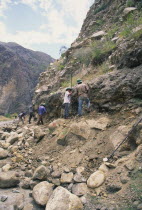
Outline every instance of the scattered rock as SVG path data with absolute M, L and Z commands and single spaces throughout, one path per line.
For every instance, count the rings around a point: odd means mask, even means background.
M 52 179 L 52 183 L 56 186 L 60 186 L 60 180 L 58 179 Z
M 75 195 L 69 192 L 69 191 L 62 187 L 57 187 L 53 192 L 53 193 L 50 198 L 49 201 L 48 201 L 46 206 L 46 210 L 54 210 L 58 208 L 58 209 L 65 210 L 82 210 L 83 208 L 83 206 L 79 198 Z
M 120 180 L 122 184 L 126 184 L 129 180 L 129 178 L 127 176 L 123 175 L 121 177 L 120 175 Z
M 34 187 L 33 190 L 33 194 L 32 192 L 33 197 L 37 204 L 44 206 L 48 203 L 47 202 L 49 199 L 53 191 L 53 184 L 51 184 L 46 181 L 42 182 L 41 182 Z
M 80 199 L 84 206 L 87 202 L 87 200 L 85 196 L 81 196 L 83 197 L 80 197 Z
M 20 194 L 16 196 L 16 200 L 14 205 L 13 208 L 15 210 L 22 210 L 24 207 L 24 195 L 22 194 Z
M 112 169 L 116 168 L 116 165 L 112 163 L 106 162 L 105 161 L 105 164 L 108 168 Z
M 77 173 L 73 176 L 75 177 L 73 178 L 75 182 L 79 183 L 84 182 L 86 182 L 88 180 L 84 177 L 82 177 L 84 176 L 79 173 Z
M 4 195 L 0 197 L 0 201 L 5 202 L 8 198 L 9 197 Z
M 30 178 L 26 178 L 20 183 L 20 187 L 24 189 L 30 189 L 30 183 L 31 179 Z
M 84 172 L 85 168 L 81 166 L 79 167 L 77 167 L 76 170 L 77 173 L 80 174 L 83 172 Z
M 1 172 L 0 175 L 0 188 L 8 188 L 17 186 L 19 183 L 19 179 L 16 175 L 16 173 L 12 171 L 7 171 L 9 172 Z
M 24 210 L 34 210 L 34 208 L 32 204 L 26 204 L 23 209 Z
M 0 148 L 0 159 L 4 159 L 8 157 L 8 151 L 3 149 L 4 148 Z
M 97 171 L 91 175 L 87 181 L 87 186 L 91 188 L 96 188 L 102 185 L 105 179 L 105 177 L 104 172 L 103 172 L 99 170 Z
M 54 178 L 60 178 L 61 177 L 61 173 L 59 171 L 55 171 L 50 175 Z
M 61 183 L 71 183 L 73 179 L 73 173 L 71 172 L 69 173 L 62 173 L 61 178 Z
M 7 164 L 2 167 L 2 171 L 5 172 L 9 171 L 11 169 L 11 165 L 9 164 Z
M 41 165 L 41 166 L 38 167 L 35 171 L 33 175 L 33 180 L 43 180 L 41 181 L 46 180 L 47 180 L 47 175 L 48 177 L 49 172 L 46 167 Z
M 84 183 L 81 183 L 73 185 L 72 189 L 72 193 L 78 196 L 81 196 L 87 194 L 89 190 L 88 189 L 87 185 Z
M 135 164 L 133 160 L 129 160 L 131 161 L 128 161 L 125 165 L 126 168 L 131 171 L 134 170 L 135 166 Z
M 6 141 L 8 142 L 6 143 L 14 144 L 17 140 L 18 142 L 19 137 L 17 133 L 15 132 L 11 132 L 11 133 L 9 137 Z

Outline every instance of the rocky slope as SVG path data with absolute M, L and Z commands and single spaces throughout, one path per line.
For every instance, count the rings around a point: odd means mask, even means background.
M 2 126 L 0 133 L 0 169 L 0 199 L 2 208 L 8 210 L 13 208 L 28 210 L 33 209 L 38 210 L 42 209 L 51 210 L 92 210 L 133 209 L 142 210 L 142 122 L 140 122 L 130 135 L 125 143 L 121 145 L 114 155 L 108 162 L 104 162 L 103 158 L 108 157 L 126 137 L 132 127 L 142 116 L 142 69 L 141 50 L 142 36 L 141 1 L 117 0 L 98 0 L 90 9 L 84 22 L 79 36 L 68 51 L 62 55 L 61 59 L 51 64 L 46 72 L 41 73 L 39 83 L 36 88 L 34 100 L 37 106 L 42 102 L 46 102 L 47 114 L 44 119 L 45 124 L 38 127 L 34 121 L 29 126 L 27 118 L 24 125 L 17 126 L 17 121 L 15 124 Z M 90 85 L 91 112 L 87 113 L 83 112 L 83 117 L 76 117 L 77 107 L 77 100 L 76 96 L 72 97 L 72 102 L 71 119 L 58 118 L 61 114 L 61 108 L 64 92 L 66 87 L 71 85 L 71 74 L 72 76 L 72 85 L 76 85 L 76 79 L 81 78 Z
M 85 20 L 78 38 L 76 40 L 67 51 L 62 55 L 61 59 L 49 67 L 48 70 L 40 75 L 39 83 L 36 89 L 35 101 L 39 104 L 41 102 L 47 103 L 50 115 L 59 116 L 59 110 L 63 101 L 64 88 L 71 85 L 71 76 L 73 87 L 76 83 L 76 79 L 80 78 L 89 83 L 92 90 L 90 95 L 92 107 L 96 107 L 100 110 L 106 109 L 107 110 L 117 110 L 128 103 L 133 104 L 137 106 L 142 97 L 141 92 L 142 81 L 141 79 L 142 69 L 141 65 L 142 65 L 142 21 L 141 1 L 120 1 L 115 0 L 115 1 L 108 0 L 106 1 L 97 1 L 90 9 Z
M 55 60 L 48 55 L 44 53 L 40 52 L 35 52 L 31 50 L 29 50 L 15 43 L 6 43 L 0 42 L 0 96 L 1 94 L 0 103 L 0 114 L 12 113 L 16 112 L 17 113 L 20 111 L 25 110 L 25 109 L 31 102 L 33 95 L 34 89 L 37 84 L 39 75 L 41 72 L 45 71 L 50 63 L 54 61 Z

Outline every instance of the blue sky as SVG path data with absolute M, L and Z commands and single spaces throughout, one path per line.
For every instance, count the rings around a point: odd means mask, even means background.
M 33 50 L 45 52 L 55 58 L 59 58 L 60 56 L 59 51 L 62 46 L 70 47 L 71 43 L 76 39 L 79 33 L 84 20 L 88 11 L 90 7 L 94 2 L 94 0 L 0 0 L 0 41 L 7 42 L 15 42 L 25 47 Z

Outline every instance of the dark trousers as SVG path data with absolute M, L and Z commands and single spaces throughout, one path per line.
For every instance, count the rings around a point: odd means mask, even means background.
M 35 116 L 34 115 L 33 113 L 30 113 L 29 118 L 29 124 L 31 123 L 31 119 Z
M 69 116 L 69 110 L 70 104 L 68 103 L 64 103 L 64 118 L 68 118 Z
M 42 126 L 44 124 L 43 121 L 43 117 L 42 119 L 43 116 L 42 115 L 38 115 L 38 120 L 37 124 L 38 126 L 41 122 Z

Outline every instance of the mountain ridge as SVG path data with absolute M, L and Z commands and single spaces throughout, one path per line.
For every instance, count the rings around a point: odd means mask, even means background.
M 43 71 L 45 71 L 50 63 L 54 61 L 54 59 L 50 56 L 44 53 L 27 49 L 23 47 L 16 43 L 11 42 L 9 43 L 0 42 L 0 78 L 0 90 L 1 94 L 0 105 L 0 113 L 2 114 L 18 112 L 25 110 L 27 110 L 27 106 L 31 103 L 33 95 L 34 89 L 38 81 L 39 74 Z

